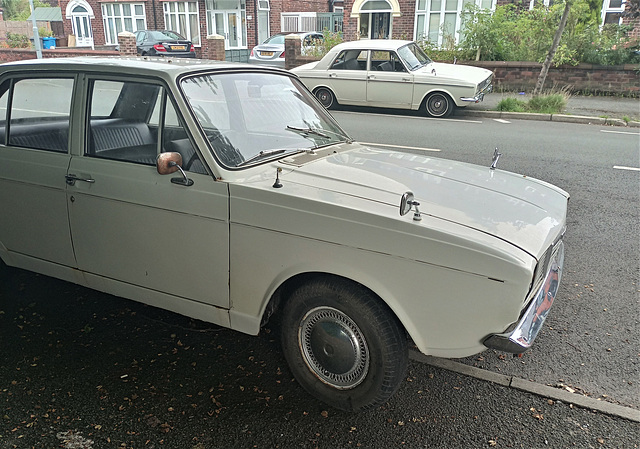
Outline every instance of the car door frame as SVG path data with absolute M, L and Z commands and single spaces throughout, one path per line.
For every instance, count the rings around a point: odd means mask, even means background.
M 127 81 L 157 84 L 166 90 L 170 98 L 177 94 L 162 79 L 138 78 L 133 76 L 92 73 L 83 76 L 82 91 L 82 123 L 76 130 L 80 144 L 75 146 L 68 172 L 81 180 L 68 188 L 69 220 L 78 269 L 82 271 L 86 285 L 92 288 L 229 327 L 229 237 L 228 186 L 209 174 L 187 173 L 194 184 L 187 186 L 172 182 L 172 177 L 158 174 L 155 166 L 134 164 L 129 162 L 92 157 L 85 154 L 89 144 L 90 87 L 94 80 Z M 174 107 L 179 111 L 176 102 L 172 101 Z
M 5 123 L 5 132 L 0 147 L 0 202 L 5 209 L 0 220 L 0 255 L 7 264 L 82 284 L 76 265 L 69 227 L 65 176 L 72 156 L 70 150 L 74 145 L 74 127 L 78 117 L 74 114 L 80 77 L 76 74 L 60 72 L 53 75 L 45 71 L 31 71 L 17 70 L 5 74 L 0 83 L 7 81 L 14 85 L 21 80 L 31 80 L 42 79 L 50 82 L 55 79 L 69 79 L 73 81 L 70 104 L 66 151 L 62 152 L 10 145 L 11 122 Z M 12 99 L 8 99 L 7 108 L 13 107 Z M 49 82 L 49 95 L 55 95 Z M 35 131 L 30 127 L 30 133 Z
M 369 50 L 367 73 L 367 105 L 379 107 L 411 108 L 413 101 L 414 76 L 406 67 L 395 51 L 391 50 Z M 388 52 L 393 54 L 397 60 L 395 64 L 401 64 L 404 69 L 404 72 L 388 71 L 380 71 L 373 69 L 373 61 L 374 53 L 378 51 L 381 52 Z

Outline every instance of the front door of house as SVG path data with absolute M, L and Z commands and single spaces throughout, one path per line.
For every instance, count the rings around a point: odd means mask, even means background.
M 214 33 L 225 37 L 225 48 L 228 49 L 244 48 L 245 44 L 243 41 L 243 37 L 241 19 L 239 12 L 236 10 L 231 11 L 215 11 L 213 14 Z
M 91 26 L 91 17 L 89 11 L 84 7 L 80 5 L 73 8 L 71 16 L 73 33 L 76 38 L 76 47 L 93 47 L 94 44 Z

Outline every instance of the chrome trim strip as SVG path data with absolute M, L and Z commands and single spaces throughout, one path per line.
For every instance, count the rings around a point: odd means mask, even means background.
M 554 249 L 549 269 L 543 283 L 513 331 L 500 334 L 490 334 L 482 343 L 489 348 L 517 354 L 528 350 L 533 343 L 544 322 L 557 294 L 562 275 L 564 259 L 564 245 L 561 240 Z

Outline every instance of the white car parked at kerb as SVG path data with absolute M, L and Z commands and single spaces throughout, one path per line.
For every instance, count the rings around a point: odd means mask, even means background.
M 464 107 L 471 103 L 482 101 L 485 94 L 491 91 L 493 73 L 487 69 L 464 65 L 433 62 L 414 41 L 374 39 L 345 42 L 332 48 L 320 61 L 306 64 L 292 69 L 327 109 L 337 104 L 422 110 L 431 117 L 446 117 L 457 107 Z
M 531 346 L 555 297 L 562 272 L 568 193 L 548 183 L 495 168 L 498 154 L 483 167 L 420 155 L 369 148 L 351 140 L 295 75 L 281 69 L 163 58 L 79 58 L 34 60 L 0 65 L 0 257 L 6 265 L 24 268 L 254 335 L 275 315 L 280 316 L 283 352 L 298 383 L 318 398 L 342 410 L 362 410 L 385 402 L 404 380 L 408 357 L 408 336 L 422 353 L 445 357 L 464 357 L 491 348 L 519 354 Z

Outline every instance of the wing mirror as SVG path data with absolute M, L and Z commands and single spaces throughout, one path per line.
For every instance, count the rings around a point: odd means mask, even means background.
M 176 152 L 165 152 L 167 153 L 162 153 L 157 156 L 156 163 L 157 172 L 162 175 L 171 174 L 178 171 L 182 174 L 182 178 L 176 177 L 171 179 L 172 183 L 186 186 L 190 186 L 194 184 L 194 181 L 188 178 L 185 171 L 181 168 L 183 163 L 181 154 Z
M 419 202 L 415 201 L 413 192 L 407 191 L 402 195 L 400 205 L 400 215 L 403 216 L 410 212 L 414 207 L 415 209 L 413 220 L 415 221 L 419 221 L 422 219 L 421 214 L 418 208 L 420 204 Z

